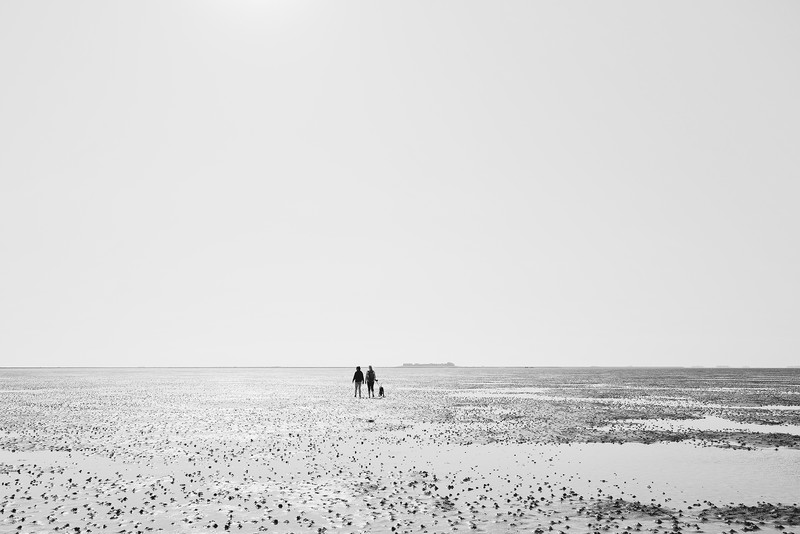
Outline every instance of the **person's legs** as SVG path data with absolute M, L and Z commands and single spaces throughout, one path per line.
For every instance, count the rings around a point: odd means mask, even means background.
M 374 397 L 374 382 L 369 382 L 368 380 L 367 384 L 368 390 L 368 396 L 370 397 Z
M 361 382 L 355 382 L 355 393 L 354 397 L 356 396 L 360 398 L 361 396 Z

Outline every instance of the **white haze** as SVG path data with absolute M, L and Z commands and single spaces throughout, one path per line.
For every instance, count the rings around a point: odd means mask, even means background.
M 235 1 L 70 2 L 4 1 L 0 11 L 0 365 L 337 365 L 448 361 L 463 365 L 792 365 L 800 361 L 800 149 L 800 4 L 793 2 L 265 2 Z

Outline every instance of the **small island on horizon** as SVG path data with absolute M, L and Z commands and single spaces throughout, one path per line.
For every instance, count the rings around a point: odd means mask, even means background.
M 454 363 L 450 362 L 444 363 L 403 363 L 401 367 L 456 367 Z

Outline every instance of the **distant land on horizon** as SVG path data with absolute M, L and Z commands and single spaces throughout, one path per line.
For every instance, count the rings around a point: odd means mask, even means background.
M 401 367 L 456 367 L 454 363 L 450 362 L 444 363 L 403 363 Z

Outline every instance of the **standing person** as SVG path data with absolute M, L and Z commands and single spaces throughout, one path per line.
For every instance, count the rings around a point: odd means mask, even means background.
M 357 366 L 352 382 L 356 383 L 355 384 L 355 392 L 354 397 L 361 398 L 361 386 L 364 380 L 364 376 L 361 370 L 360 366 Z
M 368 372 L 367 370 L 366 379 L 368 391 L 368 397 L 374 397 L 374 384 L 377 380 L 375 372 L 370 364 Z

